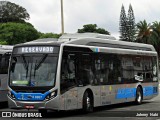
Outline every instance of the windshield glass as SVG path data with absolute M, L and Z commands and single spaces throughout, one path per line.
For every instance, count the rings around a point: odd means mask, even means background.
M 47 54 L 40 54 L 42 55 L 26 56 L 23 55 L 19 56 L 13 56 L 12 59 L 10 70 L 10 85 L 13 86 L 25 86 L 29 87 L 47 86 L 54 86 L 55 80 L 56 69 L 57 63 L 57 57 L 51 56 L 50 56 Z

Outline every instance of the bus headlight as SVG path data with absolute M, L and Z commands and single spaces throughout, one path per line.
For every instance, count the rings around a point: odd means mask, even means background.
M 56 90 L 52 92 L 46 96 L 45 100 L 47 100 L 47 101 L 57 96 L 57 90 Z

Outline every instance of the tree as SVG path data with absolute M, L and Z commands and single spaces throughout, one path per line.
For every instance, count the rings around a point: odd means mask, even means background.
M 119 25 L 120 27 L 119 28 L 120 32 L 119 30 L 120 34 L 120 40 L 127 41 L 128 37 L 127 39 L 127 19 L 125 11 L 123 4 L 121 8 L 120 19 Z
M 141 21 L 138 23 L 137 24 L 138 33 L 137 40 L 135 41 L 148 44 L 151 43 L 151 39 L 150 41 L 151 37 L 151 33 L 152 29 L 151 31 L 151 25 L 146 22 L 146 20 L 142 21 Z
M 135 42 L 135 19 L 133 10 L 131 5 L 130 3 L 129 7 L 127 21 L 127 41 L 133 42 L 134 40 Z
M 151 34 L 152 40 L 154 42 L 152 42 L 155 48 L 159 55 L 160 55 L 160 46 L 159 48 L 160 44 L 160 22 L 155 21 L 155 23 L 154 21 L 151 27 L 152 29 L 152 36 Z
M 85 32 L 97 33 L 109 35 L 111 34 L 106 30 L 103 28 L 97 28 L 97 25 L 95 24 L 87 24 L 82 26 L 84 27 L 82 29 L 78 29 L 78 33 L 87 33 Z
M 0 23 L 0 43 L 3 43 L 11 45 L 22 43 L 34 40 L 39 38 L 39 35 L 37 31 L 32 25 L 25 23 L 11 23 L 7 22 L 9 23 Z
M 110 35 L 110 33 L 104 29 L 102 28 L 98 28 L 97 30 L 96 28 L 96 32 L 102 34 Z
M 22 7 L 14 3 L 13 3 L 6 1 L 0 1 L 0 23 L 13 22 L 24 22 L 24 20 L 28 20 L 30 17 L 25 8 Z
M 60 34 L 48 33 L 38 33 L 40 34 L 40 38 L 58 38 L 62 35 Z

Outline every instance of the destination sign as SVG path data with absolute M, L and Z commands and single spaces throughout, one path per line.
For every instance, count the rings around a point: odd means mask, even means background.
M 26 46 L 22 47 L 14 48 L 14 49 L 13 53 L 15 54 L 19 53 L 17 54 L 31 53 L 58 53 L 59 49 L 59 47 L 47 46 Z
M 53 53 L 54 49 L 54 47 L 46 47 L 48 46 L 43 47 L 39 46 L 41 47 L 22 47 L 21 49 L 23 54 L 24 53 Z

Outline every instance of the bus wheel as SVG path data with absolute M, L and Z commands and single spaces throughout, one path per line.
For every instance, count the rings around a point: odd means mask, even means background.
M 143 96 L 142 95 L 142 91 L 140 87 L 138 87 L 136 92 L 136 96 L 135 103 L 137 104 L 141 104 L 142 102 Z
M 85 92 L 83 98 L 83 112 L 86 113 L 94 111 L 93 110 L 93 99 L 91 95 L 90 96 L 88 92 Z

